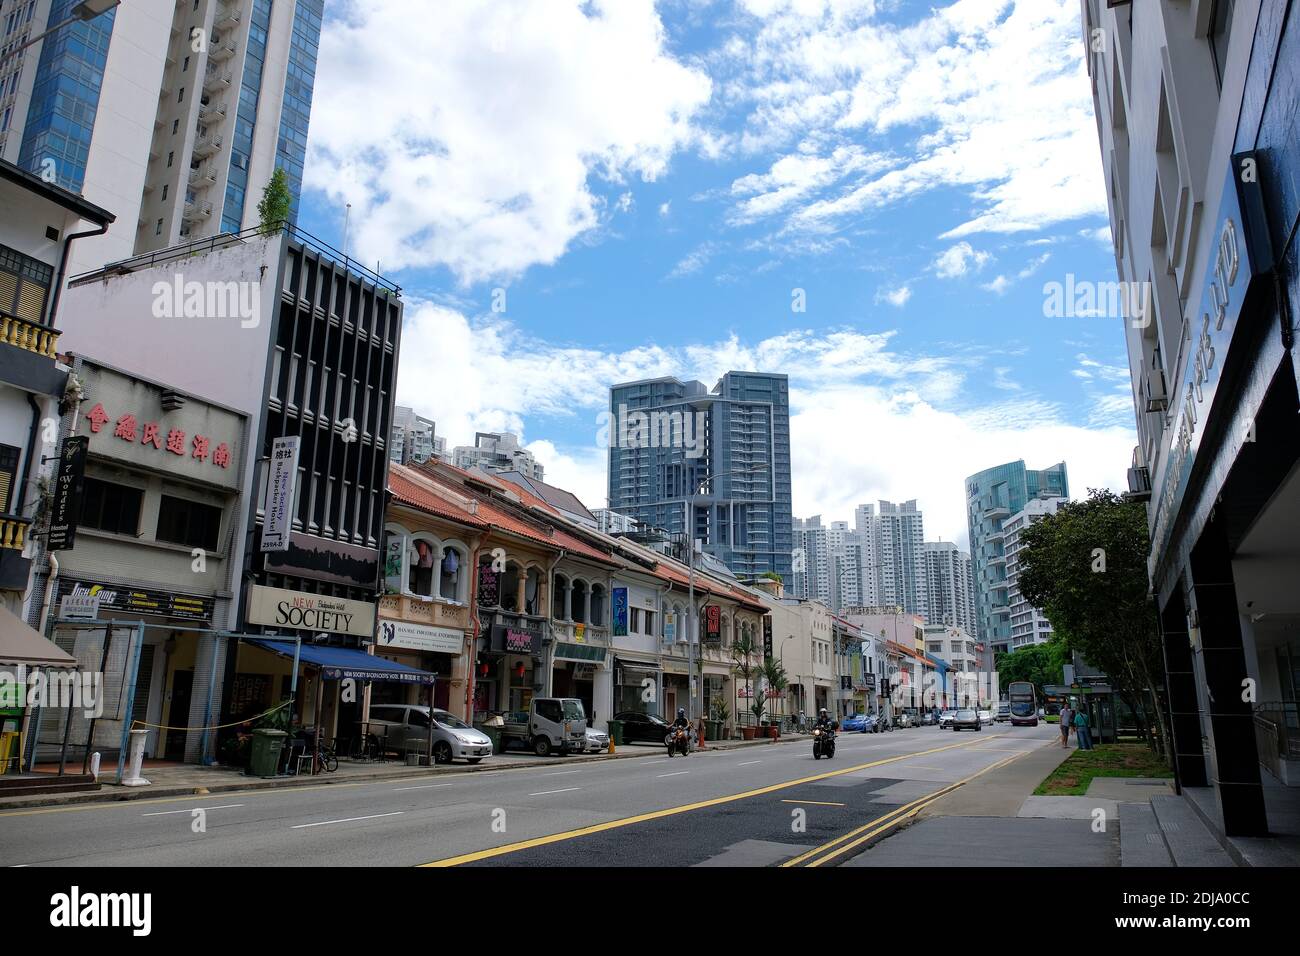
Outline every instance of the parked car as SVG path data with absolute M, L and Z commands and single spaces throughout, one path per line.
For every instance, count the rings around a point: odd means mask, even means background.
M 895 726 L 902 728 L 911 727 L 919 726 L 919 717 L 916 708 L 902 708 L 897 714 L 895 718 Z
M 493 752 L 490 738 L 447 711 L 436 709 L 432 711 L 432 735 L 430 733 L 430 708 L 425 705 L 402 705 L 385 704 L 371 706 L 368 724 L 371 737 L 387 752 L 423 752 L 432 736 L 432 755 L 435 763 L 449 763 L 457 757 L 475 765 Z
M 978 710 L 979 717 L 982 724 L 992 724 L 994 721 L 994 715 L 992 711 L 987 709 Z
M 956 711 L 949 709 L 941 712 L 939 716 L 938 724 L 941 729 L 947 728 L 951 729 L 952 723 L 955 717 Z
M 869 732 L 868 723 L 869 719 L 867 715 L 863 714 L 854 714 L 844 718 L 841 724 L 841 729 L 845 732 L 851 732 L 864 733 Z
M 637 712 L 622 712 L 615 714 L 614 719 L 623 723 L 623 739 L 625 743 L 638 742 L 648 742 L 663 745 L 670 725 L 657 715 Z
M 995 722 L 1006 722 L 1010 720 L 1011 714 L 1009 701 L 1001 701 L 998 705 L 995 715 Z
M 971 729 L 977 731 L 981 730 L 981 722 L 979 712 L 973 709 L 964 708 L 957 710 L 951 723 L 951 727 L 954 732 L 963 729 Z
M 927 710 L 922 713 L 921 718 L 921 725 L 926 726 L 937 725 L 938 719 L 936 712 L 932 710 Z
M 584 753 L 598 753 L 608 751 L 610 744 L 610 737 L 607 732 L 588 727 L 586 733 L 586 745 Z

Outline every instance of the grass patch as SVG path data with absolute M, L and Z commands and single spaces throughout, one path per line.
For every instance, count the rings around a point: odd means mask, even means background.
M 1172 778 L 1172 772 L 1160 758 L 1155 755 L 1143 744 L 1096 745 L 1092 751 L 1075 750 L 1034 791 L 1034 795 L 1084 795 L 1094 777 L 1155 777 Z

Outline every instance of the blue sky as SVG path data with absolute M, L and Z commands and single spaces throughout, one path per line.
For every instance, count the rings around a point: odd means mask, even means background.
M 398 400 L 435 419 L 450 444 L 469 443 L 474 429 L 517 430 L 547 466 L 549 479 L 574 490 L 593 508 L 604 504 L 604 453 L 596 441 L 610 383 L 668 373 L 712 383 L 730 367 L 785 372 L 791 376 L 795 514 L 846 520 L 857 502 L 919 498 L 930 538 L 965 539 L 962 478 L 994 463 L 1024 457 L 1031 468 L 1067 460 L 1074 490 L 1122 484 L 1134 440 L 1130 388 L 1119 318 L 1044 316 L 1045 282 L 1114 281 L 1115 272 L 1076 0 L 967 0 L 936 4 L 896 0 L 497 0 L 440 4 L 401 0 L 330 3 L 318 73 L 302 226 L 341 245 L 344 205 L 352 203 L 349 251 L 402 284 L 407 303 Z

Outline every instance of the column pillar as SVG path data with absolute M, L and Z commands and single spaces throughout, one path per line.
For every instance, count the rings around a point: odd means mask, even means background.
M 516 603 L 519 613 L 524 613 L 526 605 L 526 594 L 527 570 L 521 567 L 519 570 L 519 574 L 517 582 Z
M 1268 829 L 1251 704 L 1244 699 L 1248 675 L 1229 545 L 1221 520 L 1212 517 L 1192 551 L 1191 560 L 1194 598 L 1199 619 L 1200 645 L 1209 708 L 1216 788 L 1227 836 L 1267 836 Z
M 1209 785 L 1201 735 L 1201 726 L 1192 653 L 1187 626 L 1187 609 L 1180 581 L 1160 616 L 1168 704 L 1172 739 L 1169 744 L 1174 759 L 1176 778 L 1179 786 L 1203 787 Z

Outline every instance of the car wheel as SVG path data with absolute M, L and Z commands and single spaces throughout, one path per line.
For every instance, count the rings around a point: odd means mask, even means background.
M 433 759 L 436 764 L 448 764 L 452 762 L 452 753 L 450 745 L 444 741 L 438 741 L 433 748 Z
M 551 743 L 547 737 L 537 736 L 533 742 L 533 747 L 534 753 L 538 756 L 548 756 L 552 750 Z

